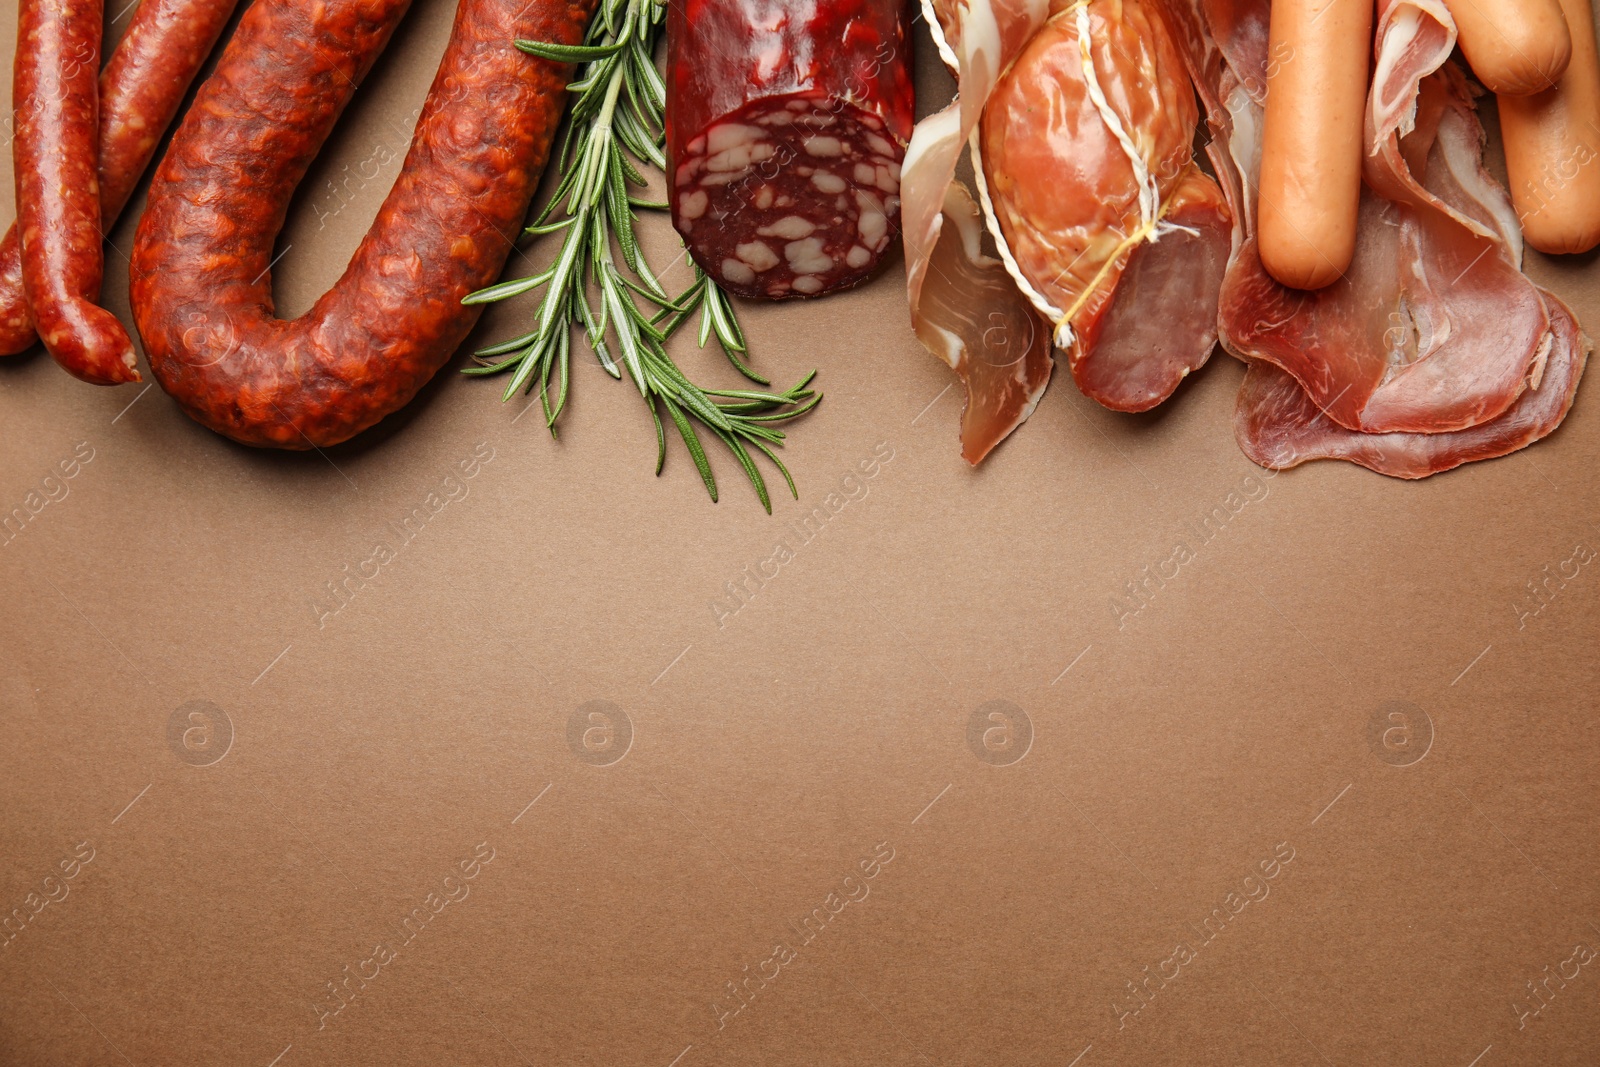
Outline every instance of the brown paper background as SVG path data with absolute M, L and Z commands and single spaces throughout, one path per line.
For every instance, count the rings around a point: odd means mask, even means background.
M 29 919 L 0 949 L 0 1062 L 11 1064 L 1009 1064 L 1582 1064 L 1600 1061 L 1600 960 L 1579 969 L 1521 1029 L 1513 1007 L 1581 944 L 1600 948 L 1596 691 L 1600 566 L 1586 565 L 1536 617 L 1518 619 L 1529 583 L 1600 540 L 1600 411 L 1590 384 L 1558 435 L 1515 456 L 1410 485 L 1330 462 L 1265 479 L 1235 448 L 1228 418 L 1243 369 L 1221 354 L 1158 413 L 1134 419 L 1098 410 L 1060 376 L 1030 423 L 975 473 L 957 455 L 958 391 L 909 332 L 897 262 L 865 289 L 815 303 L 741 308 L 757 367 L 785 384 L 816 366 L 826 400 L 784 450 L 802 494 L 765 516 L 726 455 L 714 454 L 724 500 L 709 503 L 681 446 L 654 479 L 652 428 L 636 394 L 580 357 L 559 442 L 490 385 L 445 373 L 411 408 L 359 442 L 307 456 L 251 452 L 191 424 L 159 390 L 77 384 L 38 353 L 0 366 L 0 506 L 17 506 L 82 443 L 94 456 L 0 553 L 0 894 Z M 338 276 L 393 178 L 453 15 L 444 2 L 418 5 L 302 188 L 275 275 L 282 312 L 296 315 Z M 877 448 L 892 460 L 723 627 L 709 604 Z M 481 444 L 493 460 L 324 626 L 311 604 Z M 1253 498 L 1123 630 L 1107 605 L 1207 510 L 1253 485 Z M 622 710 L 632 742 L 583 760 L 568 741 L 569 720 L 596 699 Z M 1530 272 L 1600 324 L 1600 266 L 1531 256 Z M 1025 714 L 1032 746 L 1009 766 L 980 760 L 987 701 Z M 382 943 L 399 951 L 322 1029 L 313 1002 Z M 137 203 L 112 232 L 105 301 L 122 316 Z M 771 970 L 775 941 L 795 953 L 736 1016 L 728 983 Z M 674 350 L 701 380 L 734 382 L 728 368 L 683 337 Z M 523 330 L 531 302 L 491 310 L 476 343 Z M 835 894 L 861 893 L 806 944 L 795 925 Z M 431 893 L 457 896 L 402 946 L 396 929 Z M 188 701 L 210 701 L 215 711 L 184 744 L 168 726 Z M 1180 943 L 1194 956 L 1143 1005 L 1128 985 L 1167 970 Z M 923 48 L 924 111 L 951 91 Z M 44 883 L 81 841 L 95 851 L 71 881 Z M 1412 707 L 1387 740 L 1372 724 L 1394 700 Z M 658 219 L 647 228 L 659 258 L 672 242 Z M 459 880 L 479 844 L 494 859 Z M 34 915 L 28 894 L 67 894 Z

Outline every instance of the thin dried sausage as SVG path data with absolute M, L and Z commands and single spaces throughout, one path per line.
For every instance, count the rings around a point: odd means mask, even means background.
M 155 177 L 135 242 L 130 286 L 134 313 L 156 379 L 195 420 L 242 443 L 293 450 L 343 442 L 407 403 L 453 354 L 482 311 L 461 298 L 495 281 L 522 225 L 565 103 L 570 67 L 526 56 L 511 45 L 517 37 L 576 45 L 587 25 L 595 0 L 463 0 L 399 177 L 341 279 L 297 320 L 275 318 L 270 275 L 273 251 L 293 190 L 408 6 L 406 0 L 255 0 L 182 123 Z
M 222 32 L 237 0 L 142 0 L 100 76 L 98 169 L 101 221 L 107 226 L 120 215 L 192 82 Z M 14 225 L 0 241 L 0 355 L 13 355 L 29 349 L 38 339 L 24 294 L 18 232 Z
M 20 11 L 13 98 L 17 116 L 14 161 L 22 279 L 29 310 L 47 350 L 71 374 L 97 385 L 140 380 L 132 341 L 117 318 L 97 304 L 104 268 L 98 179 L 98 82 L 103 13 L 101 3 L 90 0 L 23 0 Z
M 668 157 L 673 221 L 697 263 L 729 291 L 743 296 L 773 298 L 813 296 L 856 284 L 870 275 L 894 239 L 898 221 L 900 167 L 915 118 L 904 0 L 673 0 L 668 12 Z

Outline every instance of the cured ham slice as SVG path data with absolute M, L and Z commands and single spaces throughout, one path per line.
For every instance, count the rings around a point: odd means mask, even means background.
M 1199 112 L 1178 51 L 1161 12 L 1144 0 L 1083 0 L 1052 5 L 1052 16 L 1028 43 L 995 88 L 980 125 L 982 192 L 998 226 L 996 238 L 1024 293 L 1054 325 L 1054 342 L 1066 352 L 1075 380 L 1086 394 L 1116 411 L 1145 411 L 1166 399 L 1188 373 L 1204 364 L 1215 345 L 1214 312 L 1232 239 L 1231 215 L 1216 184 L 1192 165 L 1192 145 Z M 1130 273 L 1139 297 L 1124 296 L 1121 285 Z
M 1443 64 L 1449 52 L 1418 58 L 1414 39 L 1393 37 L 1394 26 L 1413 24 L 1426 16 L 1396 21 L 1391 1 L 1380 20 L 1380 44 L 1374 102 L 1404 93 L 1393 81 L 1410 87 L 1411 110 L 1385 105 L 1380 121 L 1369 113 L 1368 124 L 1378 140 L 1367 163 L 1355 263 L 1340 282 L 1314 293 L 1288 289 L 1270 278 L 1248 240 L 1224 283 L 1222 335 L 1235 355 L 1274 363 L 1295 377 L 1321 410 L 1341 426 L 1367 432 L 1446 432 L 1476 425 L 1500 415 L 1517 399 L 1550 328 L 1539 291 L 1520 272 L 1517 251 L 1489 221 L 1496 215 L 1490 197 L 1506 204 L 1505 194 L 1485 178 L 1469 189 L 1447 164 L 1469 154 L 1476 172 L 1483 139 L 1463 80 L 1418 66 Z
M 1560 425 L 1572 405 L 1590 348 L 1570 310 L 1552 296 L 1547 296 L 1553 343 L 1538 386 L 1529 388 L 1507 412 L 1488 422 L 1464 430 L 1432 434 L 1356 432 L 1338 425 L 1320 411 L 1291 375 L 1266 362 L 1251 363 L 1241 390 L 1234 418 L 1236 439 L 1247 457 L 1260 466 L 1284 470 L 1316 459 L 1342 459 L 1395 478 L 1419 479 L 1471 462 L 1507 455 L 1545 437 Z
M 1187 57 L 1205 98 L 1224 108 L 1210 118 L 1240 180 L 1224 187 L 1240 190 L 1238 246 L 1223 289 L 1220 326 L 1224 346 L 1251 365 L 1235 422 L 1241 446 L 1257 462 L 1288 467 L 1311 458 L 1342 458 L 1400 477 L 1418 477 L 1520 448 L 1560 425 L 1585 362 L 1587 346 L 1569 312 L 1520 273 L 1521 240 L 1506 193 L 1482 169 L 1483 135 L 1466 81 L 1447 61 L 1456 36 L 1447 11 L 1433 0 L 1387 0 L 1379 6 L 1377 61 L 1366 121 L 1368 149 L 1356 260 L 1342 282 L 1314 294 L 1286 289 L 1266 275 L 1255 252 L 1252 200 L 1259 166 L 1261 104 L 1269 64 L 1266 0 L 1176 0 L 1175 22 L 1202 27 L 1206 46 L 1190 46 Z
M 1144 242 L 1128 253 L 1112 299 L 1104 300 L 1105 312 L 1078 329 L 1079 339 L 1071 350 L 1070 361 L 1075 380 L 1084 393 L 1111 409 L 1134 412 L 1151 409 L 1172 395 L 1184 378 L 1207 362 L 1218 341 L 1218 302 L 1232 246 L 1232 214 L 1217 183 L 1190 165 L 1168 204 L 1165 220 L 1174 228 L 1157 243 Z
M 1048 15 L 1048 0 L 924 0 L 923 12 L 942 55 L 958 74 L 958 96 L 942 111 L 918 123 L 907 149 L 901 174 L 902 222 L 907 264 L 907 292 L 913 326 L 927 348 L 950 365 L 967 390 L 961 437 L 963 457 L 975 465 L 1030 415 L 1047 386 L 1053 368 L 1047 326 L 1010 279 L 1002 263 L 981 253 L 981 236 L 972 227 L 971 196 L 954 180 L 958 165 L 1002 70 L 1014 59 Z M 987 371 L 1000 364 L 1008 367 L 1016 387 L 996 388 Z M 958 233 L 944 237 L 947 205 Z M 998 324 L 1011 325 L 1005 333 L 990 332 Z
M 921 291 L 923 314 L 916 324 L 918 335 L 928 349 L 947 361 L 965 385 L 967 396 L 961 423 L 962 455 L 971 465 L 978 465 L 988 452 L 1030 416 L 1047 385 L 1053 365 L 1049 329 L 1025 300 L 1019 300 L 1016 287 L 1000 262 L 982 252 L 983 226 L 979 209 L 964 186 L 956 182 L 948 187 L 937 249 Z

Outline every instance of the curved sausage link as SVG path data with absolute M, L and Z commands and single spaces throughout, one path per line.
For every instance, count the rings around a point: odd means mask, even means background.
M 269 267 L 292 192 L 406 7 L 406 0 L 255 0 L 185 118 L 154 178 L 134 248 L 131 291 L 135 317 L 156 379 L 197 422 L 242 443 L 295 450 L 344 441 L 407 403 L 454 353 L 482 309 L 460 304 L 465 295 L 495 281 L 522 225 L 565 103 L 569 68 L 522 55 L 510 43 L 517 37 L 576 44 L 582 37 L 595 0 L 461 0 L 449 44 L 423 109 L 403 169 L 341 279 L 300 319 L 275 318 Z
M 29 308 L 47 350 L 69 373 L 95 384 L 115 384 L 140 380 L 132 341 L 116 317 L 96 304 L 104 268 L 97 169 L 98 81 L 103 12 L 101 3 L 90 0 L 22 0 L 13 97 L 16 109 L 15 174 L 23 285 Z
M 121 213 L 153 155 L 163 132 L 173 119 L 189 87 L 228 21 L 238 0 L 143 0 L 99 78 L 99 173 L 101 221 L 108 227 Z M 18 233 L 14 225 L 0 241 L 0 356 L 14 355 L 30 349 L 38 338 L 24 295 Z

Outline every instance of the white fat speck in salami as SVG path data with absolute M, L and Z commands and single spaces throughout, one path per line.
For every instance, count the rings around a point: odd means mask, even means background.
M 704 147 L 698 152 L 692 154 L 709 154 L 713 156 L 730 148 L 762 139 L 767 136 L 767 132 L 759 127 L 735 123 L 724 123 L 712 127 L 707 133 Z
M 704 216 L 707 207 L 709 203 L 709 195 L 702 189 L 696 189 L 682 195 L 679 202 L 679 214 L 681 218 L 688 220 L 697 220 Z
M 835 260 L 825 252 L 821 239 L 814 237 L 789 242 L 785 246 L 785 257 L 790 267 L 798 274 L 818 274 L 830 271 L 835 267 Z
M 706 162 L 706 169 L 711 172 L 729 171 L 744 172 L 753 162 L 763 162 L 772 158 L 777 150 L 769 143 L 756 142 L 734 145 L 709 157 Z
M 810 155 L 821 158 L 836 158 L 844 155 L 844 146 L 838 138 L 832 136 L 816 135 L 806 139 L 803 144 L 805 151 Z
M 822 280 L 812 275 L 803 275 L 796 278 L 793 283 L 794 290 L 808 295 L 813 295 L 821 291 L 824 284 Z
M 846 181 L 831 172 L 817 171 L 811 175 L 812 184 L 819 190 L 830 195 L 844 192 L 847 187 Z
M 772 186 L 768 184 L 763 184 L 757 190 L 753 202 L 758 209 L 765 210 L 772 206 L 775 196 Z
M 738 259 L 758 273 L 766 271 L 778 265 L 781 261 L 777 254 L 765 242 L 753 241 L 738 244 L 735 249 Z
M 862 240 L 870 247 L 876 248 L 885 237 L 887 232 L 887 217 L 882 213 L 875 210 L 863 211 L 858 220 L 857 227 Z
M 795 240 L 811 236 L 817 227 L 802 216 L 786 216 L 771 224 L 758 228 L 756 232 L 762 236 L 783 238 L 787 240 Z
M 853 245 L 846 254 L 845 261 L 847 265 L 853 269 L 860 269 L 872 261 L 872 254 L 868 249 L 858 245 Z
M 737 285 L 750 286 L 756 282 L 756 274 L 753 269 L 738 259 L 728 258 L 721 263 L 721 275 L 728 281 Z

